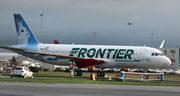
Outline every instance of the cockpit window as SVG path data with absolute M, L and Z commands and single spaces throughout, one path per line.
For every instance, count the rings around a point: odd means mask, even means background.
M 158 53 L 155 53 L 155 56 L 158 56 Z
M 164 54 L 162 53 L 152 53 L 151 56 L 164 56 Z
M 154 56 L 155 53 L 152 53 L 151 56 Z
M 164 54 L 163 53 L 159 53 L 160 56 L 164 56 Z

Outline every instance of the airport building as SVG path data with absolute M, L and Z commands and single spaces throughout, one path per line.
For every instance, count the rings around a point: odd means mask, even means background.
M 178 48 L 159 48 L 159 50 L 161 50 L 163 54 L 167 56 L 171 61 L 171 65 L 166 68 L 169 69 L 180 69 L 180 49 Z

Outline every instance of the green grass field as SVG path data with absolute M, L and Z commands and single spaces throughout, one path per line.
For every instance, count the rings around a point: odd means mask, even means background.
M 156 82 L 158 83 L 150 82 L 139 82 L 123 81 L 117 81 L 111 80 L 113 81 L 101 80 L 97 80 L 95 81 L 86 79 L 82 79 L 68 78 L 64 79 L 56 78 L 32 78 L 34 79 L 26 78 L 27 79 L 21 78 L 0 78 L 0 81 L 3 82 L 33 82 L 48 83 L 81 83 L 96 84 L 113 84 L 128 85 L 146 85 L 161 86 L 180 86 L 180 84 L 170 83 Z
M 82 78 L 83 77 L 87 77 L 87 79 L 84 79 L 70 78 L 70 72 L 51 72 L 41 71 L 37 73 L 35 72 L 34 71 L 34 76 L 38 76 L 55 77 L 68 77 L 66 78 L 35 78 L 31 79 L 29 78 L 23 79 L 25 78 L 0 78 L 0 81 L 3 82 L 33 82 L 50 83 L 81 83 L 98 84 L 115 84 L 132 85 L 147 85 L 164 86 L 180 86 L 180 84 L 178 83 L 173 83 L 159 82 L 161 81 L 157 79 L 157 75 L 149 75 L 149 79 L 155 79 L 159 81 L 157 82 L 141 82 L 142 76 L 143 75 L 126 74 L 125 73 L 125 77 L 130 78 L 132 77 L 132 79 L 137 78 L 135 79 L 140 79 L 139 82 L 129 81 L 115 81 L 114 79 L 110 81 L 107 79 L 101 79 L 104 77 L 96 77 L 96 79 L 95 81 L 89 79 L 91 72 L 83 72 Z M 180 82 L 180 75 L 166 75 L 165 78 L 165 80 L 179 80 Z M 110 72 L 112 73 L 106 72 L 106 74 L 109 78 L 110 75 L 112 78 L 117 78 L 117 74 L 118 73 Z M 1 73 L 3 74 L 1 75 L 11 75 L 7 72 L 5 71 Z M 95 75 L 96 76 L 96 72 L 93 72 Z M 79 76 L 74 76 L 77 77 L 81 77 Z M 120 77 L 121 76 L 118 76 L 119 79 Z M 120 75 L 120 73 L 118 74 L 119 75 Z M 146 79 L 145 81 L 147 81 Z
M 56 77 L 70 77 L 70 72 L 53 72 L 41 71 L 37 73 L 35 72 L 34 71 L 34 76 L 45 76 L 49 77 L 53 76 Z M 166 74 L 168 75 L 164 76 L 164 80 L 179 80 L 180 82 L 180 75 L 174 75 Z M 125 78 L 127 75 L 127 78 L 138 79 L 142 79 L 142 75 L 138 74 L 140 75 L 134 74 L 125 74 Z M 106 74 L 108 77 L 111 76 L 113 78 L 120 78 L 120 73 L 118 73 L 118 77 L 117 77 L 117 73 L 113 72 L 106 72 Z M 90 77 L 91 72 L 85 72 L 83 72 L 82 77 Z M 158 75 L 149 75 L 149 79 L 153 79 L 156 80 L 154 79 L 158 80 Z M 10 75 L 8 71 L 8 74 L 5 70 L 4 72 L 3 70 L 2 75 Z M 93 73 L 95 74 L 96 78 L 103 78 L 101 77 L 97 77 L 96 74 L 97 74 L 96 72 L 92 72 Z M 77 77 L 81 77 L 79 76 L 74 76 Z
M 49 76 L 64 77 L 70 77 L 70 72 L 46 72 L 40 71 L 42 72 L 34 73 L 34 76 Z M 168 75 L 164 76 L 164 79 L 167 80 L 180 80 L 180 75 Z M 131 78 L 134 79 L 132 78 L 136 79 L 134 78 L 138 79 L 142 79 L 142 75 L 132 74 L 125 74 L 125 78 L 127 75 L 127 78 Z M 106 74 L 108 77 L 111 76 L 113 78 L 120 78 L 120 73 L 118 73 L 118 77 L 117 77 L 117 73 L 113 72 L 106 72 Z M 90 77 L 91 72 L 83 72 L 82 77 Z M 149 75 L 149 79 L 157 79 L 158 81 L 158 75 Z M 97 77 L 96 75 L 97 73 L 96 72 L 92 72 L 94 75 L 95 73 L 96 78 L 103 78 L 101 77 Z M 77 77 L 81 77 L 79 76 L 74 76 Z

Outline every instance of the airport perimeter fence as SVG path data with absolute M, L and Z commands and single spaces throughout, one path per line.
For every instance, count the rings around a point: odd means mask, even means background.
M 142 81 L 149 80 L 157 80 L 164 81 L 164 73 L 145 73 L 131 72 L 127 72 L 121 71 L 120 79 L 124 81 L 125 79 L 125 81 L 130 80 L 138 80 Z

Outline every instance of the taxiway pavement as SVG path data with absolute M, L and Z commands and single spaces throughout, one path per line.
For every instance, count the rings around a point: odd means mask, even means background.
M 179 96 L 180 92 L 180 87 L 166 86 L 157 86 L 131 85 L 123 85 L 105 84 L 80 84 L 62 83 L 43 83 L 25 82 L 0 82 L 0 96 L 150 96 L 154 95 L 159 96 Z

